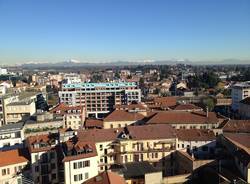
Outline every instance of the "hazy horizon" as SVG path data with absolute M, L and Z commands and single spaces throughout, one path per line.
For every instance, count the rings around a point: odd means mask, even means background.
M 157 1 L 143 0 L 128 0 L 124 1 L 110 0 L 103 1 L 93 0 L 80 1 L 58 0 L 52 1 L 48 0 L 38 1 L 27 0 L 23 1 L 16 0 L 10 1 L 0 0 L 0 64 L 18 64 L 32 62 L 60 62 L 71 59 L 90 63 L 124 61 L 134 62 L 171 60 L 187 60 L 195 62 L 209 61 L 221 63 L 221 61 L 231 59 L 246 61 L 250 61 L 250 0 L 241 0 L 237 1 L 233 0 L 206 0 L 202 1 L 198 0 L 179 0 L 171 1 L 161 0 Z

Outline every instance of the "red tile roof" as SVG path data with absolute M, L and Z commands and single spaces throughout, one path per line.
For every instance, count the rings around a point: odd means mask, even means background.
M 157 97 L 159 98 L 154 98 L 154 103 L 157 104 L 161 104 L 169 107 L 174 106 L 176 105 L 177 101 L 177 97 Z
M 105 118 L 104 119 L 105 122 L 122 121 L 138 121 L 143 119 L 144 117 L 143 115 L 135 112 L 128 112 L 124 110 L 116 110 L 112 112 Z
M 178 104 L 180 105 L 176 105 L 173 109 L 173 110 L 186 111 L 191 110 L 195 110 L 202 111 L 202 108 L 197 106 L 193 104 Z
M 102 120 L 94 119 L 86 119 L 85 122 L 85 127 L 88 128 L 95 128 L 93 127 L 99 128 L 103 128 L 103 121 Z
M 81 113 L 82 109 L 82 106 L 69 106 L 63 103 L 58 104 L 56 107 L 55 107 L 50 110 L 50 112 L 54 113 L 63 114 L 61 115 L 68 114 L 69 111 L 73 111 L 74 110 L 78 111 L 78 109 Z
M 67 148 L 67 150 L 71 152 L 72 150 L 76 150 L 77 151 L 85 149 L 85 150 L 89 148 L 90 150 L 91 148 L 91 152 L 84 153 L 76 155 L 70 155 L 64 157 L 63 162 L 71 161 L 76 160 L 87 158 L 93 157 L 97 156 L 96 146 L 95 146 L 94 142 L 87 141 L 89 142 L 79 140 L 79 141 L 75 142 L 77 143 L 75 145 L 72 140 L 69 140 L 65 142 L 65 144 Z
M 174 129 L 169 125 L 165 124 L 157 124 L 155 125 L 134 126 L 128 126 L 124 128 L 114 129 L 94 129 L 84 130 L 78 131 L 78 136 L 79 140 L 86 141 L 103 142 L 108 141 L 112 141 L 116 140 L 121 133 L 124 132 L 128 131 L 128 133 L 130 137 L 130 139 L 137 140 L 143 140 L 164 139 L 175 138 L 176 136 Z
M 242 133 L 225 133 L 223 134 L 225 138 L 226 138 L 238 147 L 244 150 L 249 154 L 250 154 L 250 134 Z
M 55 145 L 55 135 L 53 134 L 44 134 L 42 135 L 30 136 L 26 139 L 27 141 L 28 148 L 31 154 L 32 153 L 33 153 L 45 151 L 50 151 L 48 150 L 54 149 Z M 39 147 L 37 148 L 33 145 L 37 144 L 41 144 L 39 143 L 43 143 L 47 145 L 48 146 Z
M 222 126 L 223 132 L 235 132 L 233 133 L 239 132 L 246 133 L 250 133 L 250 120 L 226 120 L 226 121 Z
M 13 149 L 15 150 L 4 151 L 0 151 L 0 167 L 2 167 L 14 164 L 24 163 L 29 161 L 28 157 L 27 154 L 28 156 L 27 150 L 21 149 Z
M 123 177 L 122 177 L 115 173 L 107 171 L 106 171 L 104 172 L 103 172 L 96 176 L 84 182 L 83 184 L 126 184 L 126 183 Z
M 213 123 L 217 123 L 218 121 L 217 115 L 213 112 L 209 112 L 207 118 L 205 112 L 186 112 L 170 111 L 167 111 L 163 112 L 159 112 L 155 115 L 149 120 L 148 119 L 147 124 L 189 124 L 200 124 Z
M 214 135 L 213 131 L 209 130 L 195 129 L 178 129 L 177 131 L 176 129 L 177 136 L 179 140 L 186 141 L 211 141 L 216 139 L 215 135 Z

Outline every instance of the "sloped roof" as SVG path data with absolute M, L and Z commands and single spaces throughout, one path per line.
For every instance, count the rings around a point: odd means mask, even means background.
M 82 183 L 85 184 L 126 184 L 126 183 L 123 177 L 122 177 L 115 173 L 107 171 L 105 171 L 92 178 Z
M 26 149 L 13 149 L 15 150 L 1 151 L 0 152 L 0 167 L 2 167 L 14 164 L 22 163 L 27 162 L 29 161 L 27 156 L 28 154 Z
M 205 112 L 189 112 L 171 111 L 166 111 L 164 112 L 159 112 L 150 119 L 147 122 L 147 124 L 189 124 L 198 124 L 213 123 L 217 123 L 218 121 L 217 115 L 213 112 L 209 112 L 207 118 Z
M 209 130 L 197 129 L 178 129 L 177 131 L 176 129 L 177 136 L 179 140 L 186 141 L 211 141 L 216 139 L 215 135 L 214 135 L 213 131 Z
M 128 112 L 124 110 L 115 110 L 109 114 L 105 119 L 104 117 L 104 122 L 122 121 L 136 121 L 141 120 L 145 117 L 143 115 L 135 112 Z

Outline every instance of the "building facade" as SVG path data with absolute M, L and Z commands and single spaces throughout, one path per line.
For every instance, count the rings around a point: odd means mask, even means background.
M 118 82 L 116 83 L 89 83 L 67 84 L 63 84 L 61 90 L 59 93 L 60 102 L 70 105 L 76 106 L 80 105 L 85 107 L 87 114 L 87 116 L 91 115 L 97 117 L 104 114 L 109 113 L 114 107 L 114 105 L 123 104 L 128 104 L 134 102 L 141 102 L 141 92 L 136 83 L 130 82 Z
M 231 94 L 232 98 L 232 108 L 234 111 L 238 111 L 239 109 L 239 105 L 240 101 L 250 96 L 250 81 L 246 82 L 238 83 L 233 86 L 232 85 L 232 90 Z

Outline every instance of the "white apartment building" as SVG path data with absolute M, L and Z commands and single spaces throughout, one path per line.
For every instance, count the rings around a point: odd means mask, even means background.
M 240 101 L 250 96 L 250 81 L 246 81 L 248 82 L 244 82 L 238 83 L 232 86 L 232 90 L 231 94 L 232 100 L 232 109 L 236 111 L 239 110 L 239 105 Z
M 16 148 L 22 147 L 23 146 L 24 134 L 24 124 L 22 123 L 15 123 L 17 124 L 12 124 L 4 125 L 1 127 L 0 128 L 0 150 Z
M 0 75 L 4 75 L 8 74 L 8 73 L 7 69 L 1 68 L 0 69 Z
M 70 73 L 68 74 L 64 74 L 63 79 L 63 81 L 64 79 L 66 84 L 70 84 L 81 83 L 82 81 L 81 80 L 81 76 L 78 74 L 74 73 Z
M 93 116 L 98 117 L 110 112 L 114 107 L 114 105 L 128 104 L 134 102 L 141 102 L 141 91 L 138 87 L 136 83 L 132 82 L 115 82 L 113 83 L 87 83 L 67 84 L 63 84 L 61 90 L 59 93 L 60 102 L 63 103 L 74 106 L 83 106 L 86 110 L 87 116 Z
M 87 142 L 75 140 L 73 136 L 73 138 L 65 142 L 62 147 L 63 151 L 64 159 L 63 157 L 64 173 L 64 183 L 67 184 L 82 184 L 82 183 L 90 178 L 94 177 L 99 174 L 98 173 L 98 158 L 95 145 L 93 142 Z

